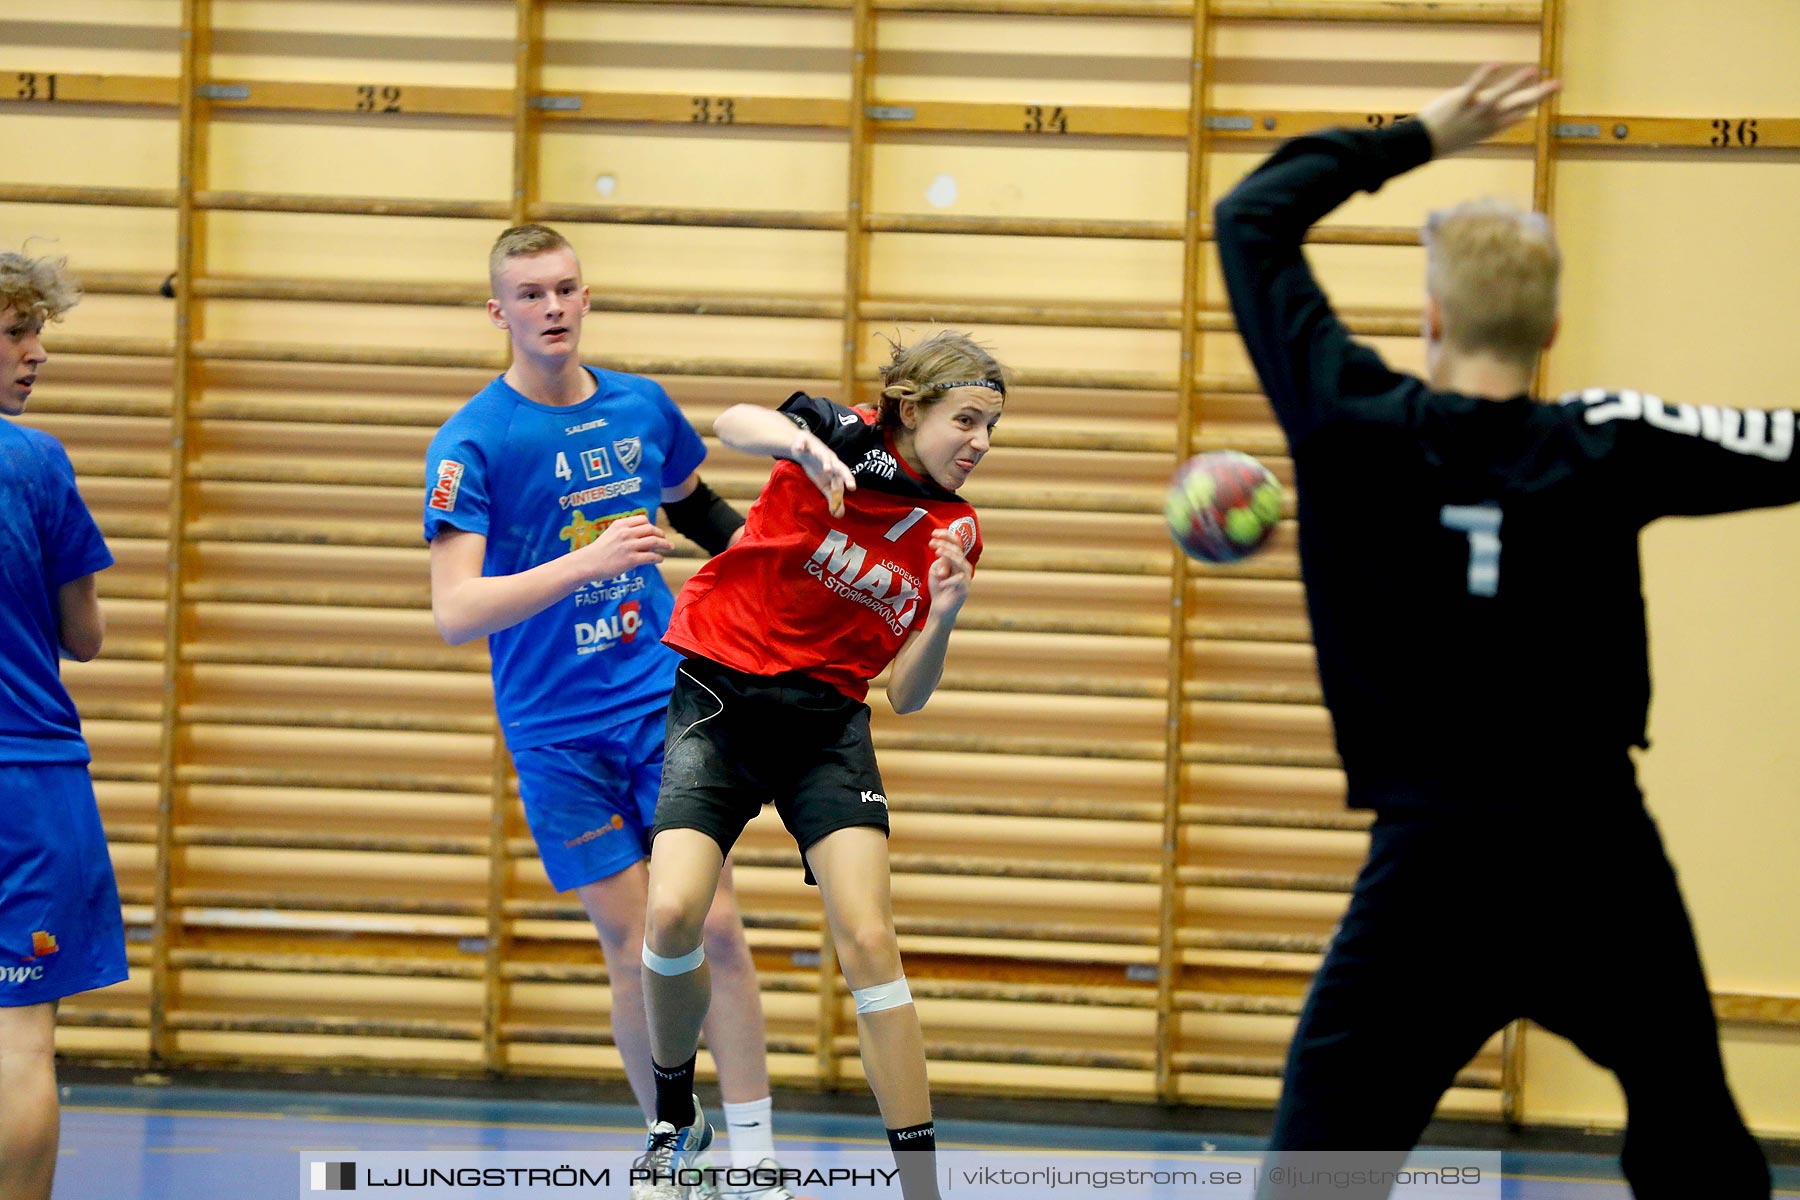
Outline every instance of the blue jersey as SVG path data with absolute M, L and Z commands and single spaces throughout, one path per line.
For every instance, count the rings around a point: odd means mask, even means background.
M 74 705 L 59 675 L 60 638 L 57 593 L 61 585 L 110 566 L 114 560 L 77 489 L 73 467 L 63 447 L 49 434 L 0 420 L 0 763 L 86 763 L 90 758 Z
M 596 393 L 577 405 L 557 407 L 534 403 L 498 377 L 444 424 L 428 449 L 424 530 L 428 542 L 446 526 L 486 536 L 484 576 L 519 574 L 592 541 L 614 520 L 637 513 L 654 517 L 664 488 L 681 484 L 705 458 L 704 443 L 659 384 L 643 377 L 587 368 L 597 383 Z M 673 598 L 656 565 L 644 565 L 616 578 L 592 580 L 547 609 L 489 637 L 497 711 L 509 747 L 520 749 L 568 741 L 666 705 L 679 656 L 662 644 Z

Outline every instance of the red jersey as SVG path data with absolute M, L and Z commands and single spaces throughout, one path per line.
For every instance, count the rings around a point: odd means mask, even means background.
M 866 697 L 870 681 L 893 660 L 909 633 L 923 626 L 929 610 L 928 572 L 936 556 L 929 543 L 934 529 L 949 529 L 957 534 L 972 566 L 983 548 L 974 508 L 957 495 L 912 472 L 870 414 L 796 392 L 779 410 L 829 446 L 854 473 L 857 488 L 844 494 L 844 516 L 831 518 L 826 498 L 796 463 L 781 459 L 748 515 L 743 539 L 700 569 L 678 594 L 665 643 L 751 675 L 769 676 L 798 671 L 827 683 L 858 702 Z

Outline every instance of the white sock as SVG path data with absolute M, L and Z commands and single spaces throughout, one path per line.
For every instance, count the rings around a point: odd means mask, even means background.
M 724 1103 L 723 1108 L 728 1129 L 728 1138 L 733 1168 L 751 1168 L 764 1159 L 773 1155 L 772 1098 L 766 1097 L 759 1100 L 741 1103 Z

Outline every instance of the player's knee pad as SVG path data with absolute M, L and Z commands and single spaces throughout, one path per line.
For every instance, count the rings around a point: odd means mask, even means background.
M 856 1011 L 860 1015 L 894 1008 L 914 1003 L 906 980 L 903 976 L 893 982 L 855 990 L 851 994 L 856 1004 Z
M 677 976 L 689 973 L 697 969 L 705 960 L 704 944 L 699 945 L 690 953 L 676 957 L 667 957 L 655 954 L 645 942 L 642 951 L 642 962 L 650 971 L 663 976 Z

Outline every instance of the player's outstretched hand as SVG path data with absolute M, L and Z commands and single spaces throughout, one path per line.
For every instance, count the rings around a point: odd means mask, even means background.
M 659 528 L 652 524 L 648 517 L 640 514 L 616 519 L 592 542 L 574 551 L 571 557 L 579 556 L 582 575 L 593 580 L 611 578 L 644 565 L 660 563 L 666 553 L 672 550 L 672 545 Z
M 929 542 L 937 555 L 928 571 L 928 585 L 932 615 L 936 617 L 954 617 L 959 611 L 967 597 L 972 569 L 964 553 L 960 539 L 947 529 L 936 529 Z
M 825 443 L 812 433 L 800 430 L 786 456 L 801 466 L 809 478 L 827 498 L 830 514 L 834 517 L 842 516 L 844 511 L 843 498 L 846 491 L 854 490 L 856 485 L 852 472 Z
M 1428 103 L 1417 115 L 1430 135 L 1435 157 L 1443 157 L 1475 145 L 1507 129 L 1530 113 L 1539 102 L 1559 89 L 1559 81 L 1541 78 L 1538 67 L 1522 67 L 1509 72 L 1501 65 L 1489 64 L 1476 71 L 1465 83 Z

